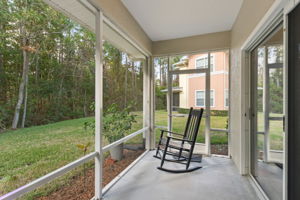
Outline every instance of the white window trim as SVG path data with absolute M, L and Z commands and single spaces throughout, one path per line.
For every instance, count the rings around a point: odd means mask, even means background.
M 195 90 L 195 107 L 205 107 L 206 105 L 205 90 Z M 197 105 L 197 92 L 204 92 L 204 105 L 202 106 Z M 210 95 L 210 98 L 214 97 L 213 98 L 213 105 L 210 105 L 211 108 L 214 108 L 215 106 L 215 89 L 212 89 L 209 91 L 213 93 L 213 95 Z
M 226 71 L 220 70 L 222 71 L 217 71 L 209 73 L 211 74 L 211 77 L 215 75 L 220 75 L 221 74 L 228 75 L 230 74 Z M 200 74 L 192 74 L 188 75 L 188 78 L 203 77 L 207 75 L 202 73 Z
M 204 58 L 208 57 L 208 55 L 204 55 L 200 56 L 196 58 L 195 59 L 195 69 L 200 69 L 202 68 L 197 68 L 197 61 Z M 211 70 L 210 68 L 211 72 L 215 72 L 215 62 L 214 62 L 210 65 L 212 65 Z M 210 57 L 214 60 L 215 59 L 215 55 L 210 55 Z

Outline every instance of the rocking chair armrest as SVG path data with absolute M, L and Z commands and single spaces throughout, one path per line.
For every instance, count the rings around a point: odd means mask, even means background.
M 167 132 L 165 133 L 170 133 L 175 135 L 184 136 L 184 134 L 182 134 L 170 131 L 166 130 L 161 130 L 162 133 Z
M 168 139 L 172 139 L 185 142 L 194 142 L 191 140 L 187 140 L 189 139 L 175 137 L 169 136 L 167 136 Z

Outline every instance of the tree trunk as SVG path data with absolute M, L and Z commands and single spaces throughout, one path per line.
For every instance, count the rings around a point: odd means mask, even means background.
M 29 66 L 29 62 L 28 53 L 25 48 L 24 48 L 23 49 L 23 68 L 22 77 L 19 88 L 19 91 L 17 103 L 15 108 L 14 119 L 13 117 L 12 128 L 15 129 L 16 129 L 19 121 L 19 117 L 21 108 L 24 98 L 24 93 L 26 81 L 26 77 L 28 76 Z M 26 38 L 24 36 L 23 38 L 23 48 L 24 46 L 25 47 L 27 43 L 28 43 Z
M 21 128 L 24 128 L 25 126 L 26 117 L 27 111 L 27 106 L 28 90 L 28 72 L 26 76 L 25 87 L 25 97 L 24 102 L 23 115 Z

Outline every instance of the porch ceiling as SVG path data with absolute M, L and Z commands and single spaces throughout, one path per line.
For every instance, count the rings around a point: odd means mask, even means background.
M 204 34 L 224 31 L 231 30 L 242 4 L 243 0 L 184 0 L 138 0 L 121 0 L 133 16 L 148 35 L 152 41 L 166 40 Z

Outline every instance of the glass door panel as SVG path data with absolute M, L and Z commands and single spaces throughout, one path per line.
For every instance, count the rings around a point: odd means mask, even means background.
M 282 199 L 283 167 L 283 142 L 284 132 L 283 134 L 284 104 L 283 97 L 284 92 L 283 79 L 283 32 L 282 28 L 278 28 L 255 49 L 251 53 L 252 71 L 251 75 L 252 87 L 252 103 L 253 117 L 252 121 L 251 150 L 252 154 L 251 161 L 251 173 L 265 192 L 268 197 L 272 200 Z

